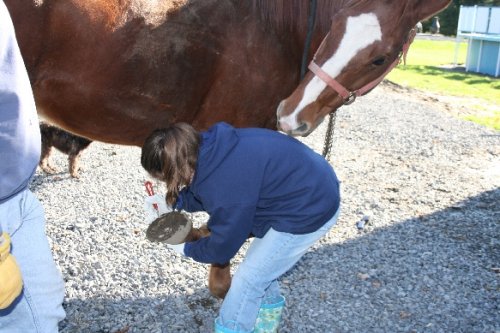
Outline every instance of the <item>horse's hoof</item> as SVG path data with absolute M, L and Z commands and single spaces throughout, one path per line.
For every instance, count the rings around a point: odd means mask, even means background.
M 188 219 L 186 215 L 179 212 L 173 211 L 162 215 L 151 223 L 147 230 L 146 235 L 147 239 L 153 242 L 164 242 L 172 245 L 185 243 L 192 230 L 192 222 Z

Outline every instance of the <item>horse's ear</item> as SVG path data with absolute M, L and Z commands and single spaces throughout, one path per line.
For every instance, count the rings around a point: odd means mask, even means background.
M 413 2 L 413 10 L 412 15 L 416 22 L 424 20 L 432 16 L 446 8 L 453 0 L 407 0 Z

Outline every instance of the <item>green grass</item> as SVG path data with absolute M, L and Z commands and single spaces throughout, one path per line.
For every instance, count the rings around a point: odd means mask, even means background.
M 463 97 L 470 97 L 478 100 L 472 105 L 468 105 L 478 113 L 467 117 L 467 119 L 495 129 L 500 130 L 500 112 L 498 107 L 500 103 L 500 79 L 475 73 L 453 70 L 446 67 L 453 65 L 455 58 L 456 43 L 452 41 L 445 41 L 423 40 L 416 39 L 410 48 L 407 58 L 406 67 L 401 64 L 388 75 L 387 79 L 400 85 L 439 94 Z M 457 64 L 462 67 L 465 62 L 467 49 L 467 42 L 461 42 L 458 48 Z M 488 109 L 487 104 L 494 107 Z

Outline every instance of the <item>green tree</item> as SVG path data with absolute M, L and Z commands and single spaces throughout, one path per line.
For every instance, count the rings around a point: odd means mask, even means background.
M 467 0 L 454 0 L 445 10 L 438 14 L 440 25 L 441 26 L 440 31 L 441 34 L 452 36 L 456 35 L 456 31 L 458 23 L 458 19 L 461 5 L 466 6 L 472 6 L 476 5 L 481 6 L 500 6 L 500 0 L 485 0 L 481 1 Z M 433 18 L 429 18 L 429 19 L 423 22 L 424 31 L 429 31 Z

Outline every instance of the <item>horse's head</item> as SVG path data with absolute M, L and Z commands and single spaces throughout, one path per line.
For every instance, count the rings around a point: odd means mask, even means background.
M 382 0 L 382 1 L 363 1 L 359 4 L 341 11 L 333 16 L 330 30 L 317 50 L 314 58 L 309 66 L 310 70 L 293 93 L 279 104 L 277 112 L 278 128 L 288 134 L 305 136 L 312 132 L 322 121 L 326 115 L 351 102 L 358 96 L 362 95 L 374 88 L 399 61 L 400 57 L 413 38 L 412 32 L 417 22 L 430 16 L 446 7 L 451 0 L 417 0 L 395 1 Z

